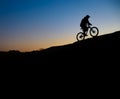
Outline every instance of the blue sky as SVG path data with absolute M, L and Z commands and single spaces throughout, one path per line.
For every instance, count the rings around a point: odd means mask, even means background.
M 4 51 L 12 50 L 29 51 L 34 50 L 38 50 L 42 48 L 47 48 L 51 46 L 57 46 L 72 43 L 76 41 L 75 35 L 80 31 L 80 29 L 79 25 L 81 20 L 84 16 L 88 14 L 91 16 L 90 21 L 93 25 L 98 27 L 100 31 L 100 35 L 101 35 L 114 32 L 120 30 L 120 21 L 119 23 L 120 13 L 119 9 L 120 1 L 118 0 L 0 0 L 0 50 L 6 50 Z

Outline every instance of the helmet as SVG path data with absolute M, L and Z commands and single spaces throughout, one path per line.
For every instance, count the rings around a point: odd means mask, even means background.
M 85 16 L 88 18 L 91 16 L 87 15 Z

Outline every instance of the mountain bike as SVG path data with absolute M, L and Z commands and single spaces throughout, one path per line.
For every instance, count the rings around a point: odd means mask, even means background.
M 99 32 L 99 29 L 97 27 L 93 26 L 91 27 L 90 25 L 88 28 L 87 35 L 89 32 L 90 36 L 94 37 L 98 36 Z M 77 33 L 76 37 L 77 41 L 84 40 L 86 36 L 82 33 L 84 32 L 81 32 Z

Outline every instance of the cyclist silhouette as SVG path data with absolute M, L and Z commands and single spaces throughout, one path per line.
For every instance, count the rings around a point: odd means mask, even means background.
M 82 30 L 84 35 L 87 36 L 87 32 L 88 32 L 89 25 L 92 25 L 89 21 L 90 16 L 88 15 L 87 15 L 81 20 L 80 25 L 80 26 Z

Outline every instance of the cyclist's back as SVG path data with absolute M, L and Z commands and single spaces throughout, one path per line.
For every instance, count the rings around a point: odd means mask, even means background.
M 86 15 L 81 21 L 80 26 L 82 29 L 85 35 L 87 34 L 85 32 L 89 31 L 88 30 L 88 26 L 91 25 L 91 24 L 88 19 L 91 17 L 88 15 Z

